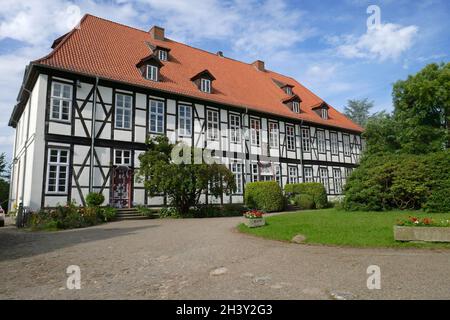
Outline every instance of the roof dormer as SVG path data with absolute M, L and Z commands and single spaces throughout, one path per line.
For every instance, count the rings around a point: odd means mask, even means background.
M 329 112 L 328 112 L 330 108 L 327 103 L 323 102 L 318 106 L 313 108 L 313 109 L 322 119 L 327 120 L 329 119 Z
M 163 63 L 153 54 L 150 55 L 140 60 L 136 65 L 139 69 L 143 77 L 144 77 L 149 80 L 157 82 L 160 78 L 160 69 L 163 65 Z
M 284 84 L 286 85 L 282 85 L 281 88 L 286 94 L 291 96 L 292 94 L 293 96 L 293 90 L 292 90 L 294 86 L 289 84 Z
M 171 49 L 170 48 L 164 47 L 157 45 L 159 46 L 156 46 L 152 49 L 155 55 L 156 56 L 157 56 L 160 61 L 168 61 L 169 59 L 169 53 Z
M 205 93 L 212 93 L 213 90 L 212 83 L 215 79 L 215 77 L 206 69 L 193 76 L 190 80 L 193 81 L 200 91 L 204 92 Z
M 300 98 L 297 94 L 295 94 L 290 97 L 286 99 L 283 100 L 283 103 L 289 107 L 294 113 L 300 113 L 301 110 L 300 105 L 302 100 Z

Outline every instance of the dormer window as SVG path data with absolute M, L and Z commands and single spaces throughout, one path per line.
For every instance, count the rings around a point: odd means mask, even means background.
M 323 102 L 321 104 L 315 107 L 313 107 L 313 109 L 316 113 L 316 114 L 322 118 L 322 119 L 327 120 L 329 119 L 329 113 L 328 111 L 330 107 L 329 107 L 327 103 Z
M 153 65 L 147 65 L 146 76 L 147 79 L 150 80 L 154 81 L 158 81 L 158 67 Z
M 203 78 L 201 80 L 200 90 L 206 93 L 211 93 L 211 80 Z
M 285 89 L 286 94 L 291 95 L 292 95 L 292 88 L 288 86 L 286 86 Z
M 292 108 L 293 112 L 298 113 L 300 112 L 300 103 L 297 101 L 293 101 L 292 104 Z
M 282 101 L 286 106 L 290 108 L 292 112 L 296 113 L 300 113 L 300 105 L 301 101 L 302 101 L 298 95 L 295 94 L 287 98 Z
M 163 61 L 167 61 L 168 59 L 168 52 L 166 50 L 160 49 L 158 51 L 158 56 L 159 60 Z
M 321 112 L 321 116 L 323 120 L 324 119 L 327 120 L 328 118 L 328 109 L 326 108 L 322 108 Z

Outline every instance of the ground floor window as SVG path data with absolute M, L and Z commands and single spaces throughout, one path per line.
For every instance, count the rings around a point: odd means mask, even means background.
M 69 150 L 65 149 L 50 148 L 48 151 L 48 155 L 47 182 L 47 193 L 67 193 L 68 185 L 68 174 L 69 154 Z
M 320 168 L 319 171 L 319 175 L 320 181 L 324 186 L 325 188 L 327 193 L 329 193 L 328 180 L 328 169 L 326 168 Z
M 340 194 L 342 193 L 342 183 L 341 174 L 341 170 L 337 168 L 335 168 L 334 170 L 333 168 L 333 173 L 334 185 L 335 193 Z
M 304 182 L 314 182 L 313 175 L 313 169 L 310 167 L 305 167 L 304 170 Z
M 257 182 L 259 179 L 259 169 L 258 164 L 254 163 L 252 165 L 251 163 L 251 168 L 252 182 Z
M 231 164 L 231 170 L 235 177 L 236 189 L 236 193 L 242 193 L 243 191 L 243 165 L 240 163 L 236 163 L 236 162 Z
M 289 166 L 288 169 L 288 183 L 292 184 L 294 183 L 298 183 L 298 172 L 297 167 L 291 166 Z

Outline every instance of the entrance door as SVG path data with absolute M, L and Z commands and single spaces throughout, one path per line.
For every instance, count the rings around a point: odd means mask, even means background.
M 113 207 L 120 208 L 130 208 L 131 183 L 132 171 L 129 167 L 125 166 L 118 166 L 113 169 L 113 178 L 111 204 Z

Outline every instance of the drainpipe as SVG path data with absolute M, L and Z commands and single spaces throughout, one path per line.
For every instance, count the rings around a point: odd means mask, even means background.
M 89 188 L 89 192 L 93 192 L 94 174 L 94 154 L 95 136 L 96 112 L 97 94 L 97 90 L 99 78 L 97 77 L 96 76 L 95 81 L 93 96 L 93 99 L 91 127 L 91 140 L 90 161 L 90 172 L 89 177 L 90 175 Z
M 304 176 L 303 159 L 303 146 L 302 131 L 303 119 L 301 119 L 300 126 L 300 159 L 301 163 L 302 177 L 303 182 L 305 182 L 304 180 Z

